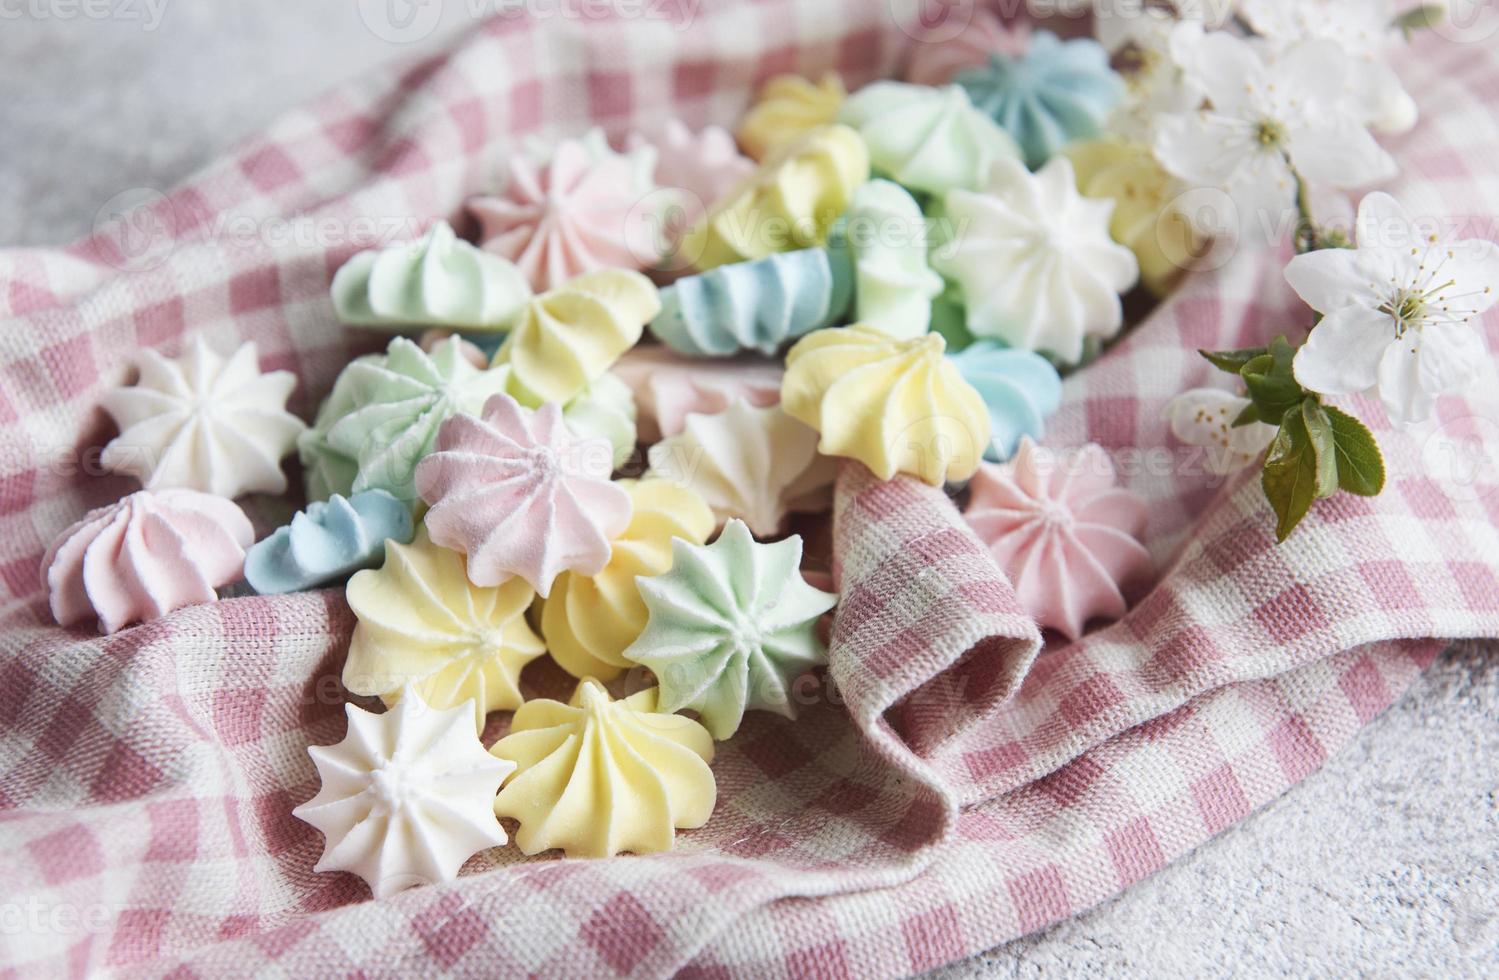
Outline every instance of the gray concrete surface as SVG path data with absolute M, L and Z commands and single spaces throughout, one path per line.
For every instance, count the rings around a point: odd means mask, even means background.
M 1094 911 L 940 972 L 945 977 L 1136 977 L 1384 975 L 1406 977 L 1455 977 L 1499 974 L 1499 676 L 1495 652 L 1472 648 L 1446 653 L 1412 692 L 1302 786 L 1178 863 Z M 169 187 L 286 108 L 371 67 L 433 47 L 464 25 L 470 0 L 446 3 L 442 19 L 420 43 L 392 43 L 373 34 L 358 14 L 359 0 L 191 0 L 0 0 L 0 245 L 62 244 L 90 231 L 98 207 L 125 188 Z M 83 8 L 110 14 L 101 20 L 84 15 Z

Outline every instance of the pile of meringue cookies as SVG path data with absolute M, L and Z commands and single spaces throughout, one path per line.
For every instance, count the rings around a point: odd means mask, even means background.
M 672 122 L 616 152 L 600 132 L 515 154 L 496 193 L 469 201 L 477 245 L 438 221 L 422 239 L 355 255 L 331 281 L 332 305 L 344 325 L 393 332 L 386 350 L 348 363 L 309 426 L 284 409 L 296 379 L 286 371 L 261 372 L 252 342 L 225 356 L 197 337 L 175 361 L 144 350 L 137 382 L 102 399 L 121 432 L 102 453 L 105 467 L 140 479 L 143 489 L 67 528 L 43 561 L 53 615 L 64 626 L 95 619 L 104 634 L 207 601 L 242 578 L 261 595 L 342 585 L 357 620 L 342 678 L 349 693 L 384 700 L 383 714 L 348 705 L 348 737 L 312 750 L 322 790 L 294 812 L 327 837 L 319 870 L 356 872 L 379 897 L 412 884 L 450 881 L 473 853 L 507 843 L 506 817 L 522 852 L 593 856 L 671 849 L 676 830 L 703 826 L 715 807 L 714 742 L 733 737 L 748 710 L 793 715 L 792 685 L 827 659 L 824 618 L 838 603 L 827 576 L 803 571 L 803 538 L 787 532 L 791 515 L 827 515 L 839 458 L 951 490 L 1040 626 L 1075 639 L 1089 621 L 1123 615 L 1127 582 L 1149 572 L 1142 501 L 1121 488 L 1099 447 L 1055 454 L 1035 444 L 1062 394 L 1059 374 L 1123 326 L 1120 294 L 1137 284 L 1140 261 L 1111 235 L 1114 202 L 1082 196 L 1066 140 L 1098 128 L 1121 84 L 1096 44 L 1037 35 L 1027 54 L 998 53 L 951 85 L 880 81 L 847 96 L 839 77 L 772 79 L 734 135 Z M 258 543 L 235 497 L 287 492 L 282 461 L 297 452 L 310 504 Z M 578 682 L 570 702 L 523 698 L 521 671 L 546 654 Z M 1072 82 L 1066 106 L 1034 99 L 1012 80 L 1061 60 Z M 513 712 L 508 733 L 487 750 L 480 741 L 490 712 Z M 651 686 L 615 700 L 607 686 L 629 675 Z

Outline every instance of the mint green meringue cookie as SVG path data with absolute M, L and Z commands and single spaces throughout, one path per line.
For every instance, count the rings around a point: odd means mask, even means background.
M 354 493 L 373 488 L 385 489 L 405 502 L 417 500 L 412 476 L 419 461 L 431 451 L 441 422 L 459 413 L 478 415 L 489 397 L 504 390 L 509 371 L 505 367 L 479 369 L 463 355 L 461 339 L 455 336 L 443 341 L 428 355 L 415 343 L 403 337 L 394 337 L 383 356 L 357 360 L 346 367 L 334 387 L 348 411 L 326 428 L 325 440 L 329 450 L 355 462 L 357 469 L 351 488 Z
M 837 597 L 809 586 L 801 576 L 802 539 L 797 535 L 768 545 L 756 542 L 745 524 L 737 519 L 729 521 L 715 543 L 702 547 L 674 538 L 672 568 L 664 574 L 636 579 L 649 613 L 647 627 L 622 656 L 650 668 L 660 687 L 658 711 L 696 710 L 715 740 L 727 739 L 739 729 L 746 710 L 768 710 L 794 719 L 795 713 L 789 686 L 809 668 L 827 663 L 827 652 L 816 631 L 818 618 L 836 605 Z
M 303 468 L 306 493 L 309 502 L 326 501 L 336 494 L 346 497 L 352 494 L 353 483 L 358 474 L 358 461 L 329 445 L 327 432 L 355 407 L 352 392 L 353 385 L 348 381 L 352 364 L 384 361 L 383 355 L 369 354 L 356 359 L 339 374 L 331 391 L 318 408 L 312 425 L 301 433 L 297 443 L 299 458 Z
M 611 373 L 606 373 L 598 378 L 564 406 L 563 420 L 576 435 L 606 438 L 614 448 L 615 469 L 621 468 L 635 450 L 637 441 L 637 410 L 632 389 L 619 377 Z
M 337 316 L 346 324 L 395 329 L 412 326 L 438 326 L 480 331 L 507 331 L 532 295 L 527 279 L 511 261 L 481 250 L 458 237 L 447 223 L 438 221 L 422 239 L 356 254 L 335 273 L 330 292 Z
M 875 327 L 890 336 L 907 341 L 927 333 L 931 322 L 933 300 L 944 290 L 944 280 L 928 265 L 928 221 L 914 198 L 903 187 L 886 180 L 872 180 L 857 190 L 839 234 L 853 257 L 855 281 L 854 320 Z

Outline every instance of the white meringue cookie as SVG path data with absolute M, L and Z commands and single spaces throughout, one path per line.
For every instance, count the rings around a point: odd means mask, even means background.
M 306 425 L 284 408 L 297 379 L 290 371 L 259 372 L 255 343 L 246 342 L 227 358 L 218 355 L 199 335 L 194 337 L 185 355 L 170 361 L 151 349 L 143 350 L 138 383 L 107 392 L 100 402 L 122 431 L 104 449 L 100 462 L 109 470 L 137 477 L 146 489 L 188 488 L 232 499 L 247 493 L 285 493 L 287 484 L 280 460 L 293 451 Z

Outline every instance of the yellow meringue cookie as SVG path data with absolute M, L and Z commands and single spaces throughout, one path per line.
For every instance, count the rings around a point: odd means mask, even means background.
M 990 440 L 991 422 L 985 401 L 944 354 L 946 341 L 937 333 L 899 341 L 864 323 L 814 332 L 801 340 L 788 352 L 782 390 L 782 409 L 820 432 L 819 452 L 860 460 L 879 478 L 889 480 L 898 472 L 913 474 L 931 485 L 966 479 L 974 473 Z
M 506 388 L 523 406 L 535 408 L 548 401 L 564 404 L 583 391 L 639 340 L 646 324 L 660 312 L 660 300 L 655 286 L 642 273 L 618 269 L 604 269 L 577 276 L 554 289 L 531 300 L 519 320 L 495 356 L 495 365 L 508 364 L 512 372 Z
M 736 262 L 763 258 L 771 254 L 823 245 L 834 222 L 848 209 L 854 191 L 870 178 L 869 153 L 862 138 L 852 128 L 837 124 L 813 128 L 771 154 L 752 175 L 711 208 L 685 235 L 680 253 L 701 271 Z
M 1073 162 L 1078 192 L 1088 197 L 1115 201 L 1109 229 L 1114 239 L 1132 250 L 1137 258 L 1143 283 L 1156 295 L 1164 295 L 1176 278 L 1203 252 L 1204 242 L 1187 216 L 1176 209 L 1173 202 L 1186 189 L 1160 166 L 1149 146 L 1111 136 L 1072 143 L 1061 151 Z
M 552 700 L 530 700 L 515 713 L 509 734 L 490 749 L 492 755 L 518 765 L 493 802 L 496 815 L 520 821 L 514 841 L 527 856 L 557 847 L 569 857 L 607 857 L 627 850 L 638 854 L 671 850 L 675 829 L 694 829 L 706 823 L 716 803 L 716 782 L 709 766 L 714 754 L 712 739 L 705 727 L 681 715 L 656 713 L 657 691 L 654 687 L 620 701 L 612 701 L 602 685 L 590 678 L 582 680 L 568 705 Z
M 631 497 L 634 512 L 627 530 L 612 542 L 612 553 L 608 566 L 591 577 L 567 571 L 558 577 L 541 608 L 540 629 L 553 659 L 574 677 L 594 676 L 608 681 L 632 664 L 620 654 L 641 634 L 649 616 L 636 584 L 636 575 L 653 576 L 669 570 L 673 560 L 672 538 L 677 537 L 701 546 L 715 528 L 714 514 L 695 491 L 666 479 L 648 479 L 617 482 Z
M 755 103 L 745 116 L 736 133 L 740 145 L 748 155 L 758 160 L 811 129 L 834 122 L 847 94 L 840 76 L 834 72 L 826 72 L 816 84 L 804 77 L 792 74 L 775 76 L 764 84 Z
M 476 726 L 481 730 L 488 711 L 515 709 L 524 701 L 517 684 L 524 665 L 545 653 L 545 647 L 524 617 L 535 593 L 523 579 L 513 577 L 497 587 L 475 587 L 468 579 L 462 554 L 434 545 L 423 527 L 410 546 L 388 541 L 384 566 L 356 573 L 347 585 L 347 600 L 358 618 L 342 678 L 345 687 L 357 694 L 379 697 L 394 705 L 404 684 L 411 683 L 432 708 L 448 708 L 473 699 Z

